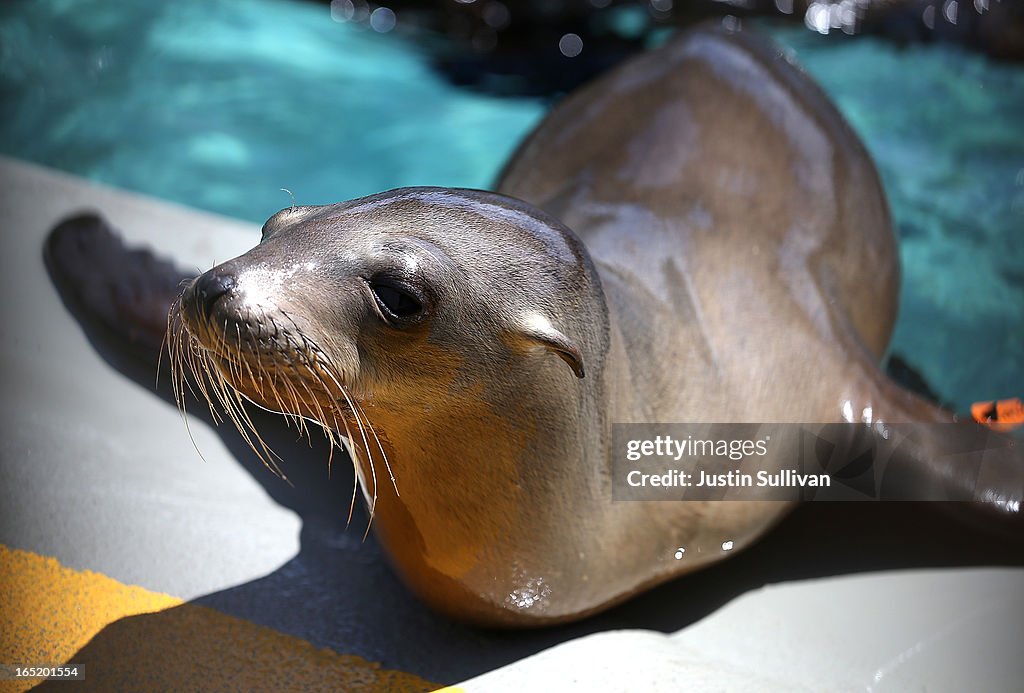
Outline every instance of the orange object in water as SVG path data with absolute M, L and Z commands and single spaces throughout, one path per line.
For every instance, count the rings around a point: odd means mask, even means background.
M 1010 431 L 1024 424 L 1024 404 L 1019 397 L 976 403 L 971 406 L 971 413 L 974 420 L 1000 431 Z

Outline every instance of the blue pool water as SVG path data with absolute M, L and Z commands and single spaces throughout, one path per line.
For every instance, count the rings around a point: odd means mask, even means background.
M 281 188 L 292 190 L 299 205 L 329 202 L 409 184 L 487 187 L 516 144 L 547 108 L 541 100 L 491 97 L 454 88 L 430 70 L 425 56 L 396 33 L 377 34 L 332 21 L 326 5 L 276 0 L 189 0 L 110 3 L 97 0 L 21 0 L 0 6 L 0 152 L 192 206 L 258 222 L 292 201 Z M 963 409 L 976 399 L 1024 395 L 1024 71 L 947 47 L 919 46 L 902 49 L 873 40 L 824 41 L 807 32 L 788 28 L 773 31 L 828 91 L 868 145 L 881 170 L 899 228 L 904 269 L 903 302 L 893 348 L 918 367 L 939 394 Z

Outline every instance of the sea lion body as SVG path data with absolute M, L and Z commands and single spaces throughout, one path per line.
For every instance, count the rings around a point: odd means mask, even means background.
M 261 245 L 190 282 L 171 321 L 172 362 L 212 372 L 216 392 L 234 391 L 264 407 L 315 420 L 349 442 L 380 542 L 407 583 L 434 608 L 467 622 L 504 626 L 542 625 L 580 618 L 751 544 L 792 507 L 785 502 L 612 502 L 611 425 L 634 422 L 738 422 L 943 421 L 951 416 L 889 383 L 876 365 L 890 337 L 897 303 L 898 263 L 886 202 L 876 172 L 858 139 L 816 86 L 777 51 L 741 34 L 698 29 L 617 69 L 559 103 L 514 156 L 494 193 L 433 188 L 402 189 L 335 205 L 285 209 L 266 223 Z M 1020 471 L 993 495 L 1019 509 Z
M 887 205 L 875 168 L 861 143 L 819 88 L 776 49 L 741 35 L 698 31 L 633 61 L 561 102 L 514 156 L 502 177 L 497 190 L 543 208 L 577 232 L 601 270 L 610 311 L 629 361 L 658 365 L 631 371 L 632 402 L 622 412 L 623 420 L 670 421 L 833 421 L 845 401 L 868 403 L 866 394 L 836 389 L 836 378 L 820 379 L 815 373 L 848 371 L 845 388 L 866 381 L 856 368 L 873 372 L 890 339 L 898 303 L 899 263 Z

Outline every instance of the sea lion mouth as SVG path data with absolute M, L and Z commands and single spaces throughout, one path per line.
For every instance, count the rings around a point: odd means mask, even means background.
M 215 310 L 206 313 L 197 312 L 185 294 L 180 302 L 181 328 L 177 333 L 184 356 L 194 356 L 198 366 L 212 366 L 227 385 L 258 405 L 279 413 L 323 421 L 323 414 L 339 405 L 352 410 L 352 379 L 336 366 L 324 350 L 301 330 L 287 313 L 229 305 L 222 298 Z
M 286 479 L 277 462 L 282 459 L 263 440 L 246 410 L 246 402 L 285 416 L 301 435 L 309 435 L 311 422 L 324 434 L 330 444 L 332 458 L 335 447 L 346 447 L 358 469 L 360 451 L 365 451 L 366 465 L 373 480 L 372 499 L 369 495 L 371 520 L 376 496 L 375 456 L 379 453 L 390 476 L 390 466 L 382 443 L 361 405 L 364 395 L 353 374 L 341 367 L 285 310 L 242 305 L 230 292 L 235 287 L 229 280 L 211 284 L 200 277 L 187 286 L 168 314 L 167 342 L 175 400 L 184 413 L 186 391 L 206 403 L 216 424 L 230 419 L 251 449 L 272 472 Z

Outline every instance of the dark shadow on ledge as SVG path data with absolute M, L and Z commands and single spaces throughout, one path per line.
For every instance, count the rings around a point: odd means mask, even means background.
M 132 688 L 199 688 L 209 681 L 209 666 L 248 668 L 259 651 L 244 623 L 219 630 L 194 611 L 203 607 L 309 641 L 313 646 L 351 655 L 436 682 L 453 683 L 493 670 L 570 639 L 604 630 L 634 628 L 673 632 L 698 621 L 734 598 L 768 584 L 874 571 L 948 567 L 1024 565 L 1024 537 L 996 536 L 953 520 L 928 503 L 811 503 L 797 509 L 762 541 L 728 561 L 654 589 L 610 611 L 576 624 L 533 631 L 498 632 L 464 627 L 426 609 L 394 576 L 372 535 L 363 541 L 366 515 L 357 508 L 350 527 L 344 526 L 353 486 L 348 457 L 336 454 L 333 475 L 326 474 L 327 445 L 322 441 L 299 442 L 279 417 L 255 411 L 253 419 L 273 449 L 281 453 L 292 487 L 269 472 L 230 426 L 215 429 L 240 465 L 258 481 L 274 501 L 298 513 L 302 523 L 300 553 L 274 573 L 163 612 L 126 618 L 109 625 L 69 661 L 86 664 L 89 687 L 110 690 Z M 119 346 L 107 330 L 89 325 L 66 295 L 61 297 L 103 359 L 154 395 L 170 399 L 167 383 L 154 392 L 152 370 Z M 305 662 L 271 659 L 255 682 L 259 688 L 276 689 L 277 674 L 291 666 L 295 672 L 317 664 L 314 648 Z M 189 409 L 209 423 L 207 407 L 196 403 Z M 373 682 L 353 681 L 351 689 L 375 690 Z

